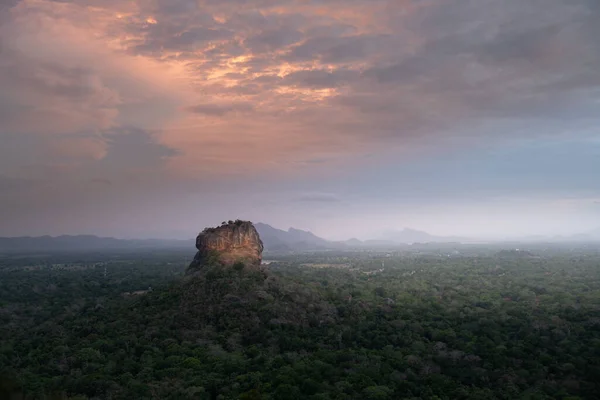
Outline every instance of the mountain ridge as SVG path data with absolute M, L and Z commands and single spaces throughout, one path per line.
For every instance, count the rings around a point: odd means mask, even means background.
M 385 232 L 375 239 L 361 240 L 354 238 L 341 241 L 333 241 L 322 238 L 311 232 L 291 227 L 286 231 L 261 222 L 254 224 L 262 240 L 267 251 L 302 251 L 338 249 L 396 247 L 416 243 L 427 243 L 472 242 L 472 239 L 461 237 L 432 235 L 424 231 L 408 228 L 401 230 L 392 230 Z M 195 244 L 195 239 L 124 239 L 86 234 L 78 235 L 0 237 L 0 252 L 35 251 L 53 251 L 130 250 L 153 248 L 160 248 L 187 249 Z M 600 228 L 579 234 L 558 236 L 544 236 L 540 235 L 527 237 L 497 239 L 492 242 L 521 242 L 525 243 L 536 242 L 569 242 L 596 241 L 600 240 Z
M 277 250 L 304 250 L 312 248 L 325 248 L 330 247 L 332 242 L 314 235 L 312 232 L 298 229 L 291 227 L 286 231 L 281 229 L 275 228 L 270 225 L 263 223 L 257 223 L 255 226 L 263 241 L 266 250 L 276 251 Z
M 456 236 L 439 236 L 430 234 L 427 232 L 410 228 L 405 228 L 401 230 L 394 230 L 385 232 L 380 238 L 382 240 L 392 241 L 393 242 L 406 244 L 419 243 L 453 242 L 460 242 L 469 241 L 468 238 Z
M 164 239 L 122 239 L 111 237 L 104 237 L 86 234 L 87 235 L 66 235 L 52 236 L 48 235 L 40 236 L 0 237 L 0 251 L 8 252 L 15 251 L 79 251 L 102 250 L 122 250 L 152 248 L 189 248 L 190 244 L 194 242 L 192 239 L 188 240 Z
M 258 223 L 255 225 L 265 244 L 265 249 L 270 251 L 285 250 L 333 249 L 361 248 L 380 247 L 394 247 L 416 243 L 435 243 L 468 241 L 468 239 L 459 237 L 452 237 L 436 236 L 423 231 L 407 228 L 401 231 L 389 231 L 380 238 L 367 240 L 362 241 L 356 238 L 340 241 L 335 241 L 327 240 L 317 236 L 311 232 L 298 229 L 292 227 L 287 230 L 278 229 L 264 223 Z

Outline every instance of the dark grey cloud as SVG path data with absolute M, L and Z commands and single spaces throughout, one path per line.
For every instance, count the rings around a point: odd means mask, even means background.
M 544 57 L 544 51 L 552 51 L 553 42 L 557 40 L 562 28 L 559 24 L 555 25 L 543 26 L 532 30 L 512 32 L 510 31 L 501 32 L 491 40 L 480 44 L 478 51 L 479 60 L 484 63 L 494 65 L 513 62 L 534 60 Z
M 115 113 L 119 100 L 116 92 L 108 88 L 96 71 L 91 67 L 79 65 L 75 62 L 44 59 L 38 59 L 29 53 L 16 48 L 11 42 L 0 39 L 0 88 L 0 116 L 1 120 L 0 135 L 12 133 L 59 132 L 70 133 L 86 125 L 102 128 L 109 124 Z M 10 34 L 11 30 L 6 28 L 5 34 Z
M 361 60 L 371 65 L 350 86 L 351 90 L 335 98 L 336 102 L 373 118 L 371 126 L 356 124 L 357 128 L 375 135 L 379 132 L 389 133 L 395 119 L 397 137 L 415 136 L 421 133 L 442 132 L 443 127 L 460 130 L 462 125 L 475 124 L 501 119 L 511 119 L 525 121 L 553 120 L 552 125 L 543 128 L 544 133 L 559 132 L 585 119 L 596 119 L 596 103 L 600 95 L 600 48 L 597 44 L 599 11 L 586 1 L 549 0 L 542 5 L 537 2 L 505 2 L 486 0 L 479 2 L 456 0 L 425 5 L 408 19 L 402 15 L 389 17 L 390 27 L 409 31 L 417 40 L 410 51 L 404 51 L 402 47 L 377 53 L 379 62 L 369 62 L 375 58 L 365 57 Z M 322 54 L 324 44 L 308 43 L 315 47 L 301 55 Z
M 0 13 L 3 13 L 1 12 L 6 11 L 19 3 L 20 0 L 0 0 Z
M 203 42 L 224 39 L 231 37 L 233 33 L 230 31 L 222 29 L 213 29 L 200 27 L 196 27 L 182 32 L 176 36 L 171 37 L 163 43 L 165 48 L 177 50 L 180 49 L 186 49 Z
M 294 72 L 287 75 L 283 78 L 282 85 L 293 85 L 316 88 L 334 88 L 352 82 L 359 75 L 356 71 L 340 69 L 332 71 L 320 69 L 318 70 L 306 70 Z
M 241 113 L 250 112 L 254 110 L 254 106 L 249 103 L 238 102 L 240 103 L 220 104 L 214 103 L 210 103 L 200 104 L 192 106 L 186 108 L 186 110 L 192 113 L 205 115 L 212 116 L 221 116 L 225 115 L 229 113 Z
M 158 168 L 170 157 L 176 156 L 179 152 L 164 145 L 157 143 L 152 133 L 135 127 L 127 127 L 123 128 L 115 128 L 105 133 L 104 138 L 107 144 L 107 154 L 102 160 L 98 162 L 98 167 L 100 171 L 104 170 L 118 172 L 118 171 L 137 170 L 143 173 L 150 173 Z
M 35 92 L 44 95 L 76 98 L 80 99 L 93 93 L 95 89 L 94 74 L 90 68 L 62 65 L 57 62 L 35 62 L 26 55 L 0 41 L 0 80 L 5 88 L 4 92 L 16 90 L 23 90 Z
M 392 36 L 388 35 L 376 35 L 365 34 L 361 35 L 341 36 L 318 36 L 312 37 L 301 44 L 293 47 L 290 50 L 282 59 L 292 62 L 317 61 L 334 64 L 343 63 L 349 63 L 359 61 L 366 61 L 369 57 L 379 53 L 387 49 L 389 51 L 391 46 L 396 42 Z
M 217 7 L 212 10 L 216 13 L 226 12 L 229 16 L 225 24 L 229 27 L 236 30 L 236 32 L 243 33 L 247 36 L 253 36 L 256 32 L 263 31 L 272 31 L 283 28 L 290 30 L 303 29 L 310 23 L 310 17 L 291 10 L 287 10 L 283 12 L 271 12 L 266 8 L 262 8 L 253 1 L 245 3 L 245 7 L 238 7 L 234 10 L 227 7 Z M 286 6 L 282 3 L 272 2 L 272 4 L 265 6 L 279 8 Z
M 307 37 L 339 37 L 356 35 L 357 29 L 355 26 L 337 21 L 334 23 L 321 24 L 306 28 L 305 30 Z
M 198 9 L 198 2 L 195 0 L 157 0 L 157 5 L 158 11 L 162 14 L 173 15 L 186 14 L 194 12 Z
M 78 67 L 70 67 L 52 63 L 39 63 L 33 67 L 26 68 L 21 64 L 15 64 L 4 69 L 5 78 L 15 81 L 20 80 L 19 85 L 27 85 L 37 92 L 46 95 L 54 97 L 63 97 L 77 100 L 81 100 L 93 95 L 98 89 L 95 79 L 95 73 L 90 68 Z
M 274 51 L 288 46 L 300 42 L 304 37 L 303 33 L 295 29 L 291 29 L 287 27 L 281 27 L 276 29 L 265 30 L 253 36 L 251 36 L 244 40 L 244 45 L 253 53 L 260 53 L 268 51 Z
M 232 37 L 234 32 L 220 27 L 205 27 L 201 26 L 193 27 L 189 27 L 179 23 L 172 25 L 165 21 L 159 24 L 145 24 L 136 30 L 143 35 L 143 41 L 132 48 L 131 51 L 135 53 L 141 53 L 156 54 L 165 51 L 180 51 L 191 52 L 204 49 L 208 43 L 223 41 Z
M 440 65 L 435 62 L 441 59 L 440 55 L 432 54 L 420 54 L 406 59 L 399 63 L 396 63 L 385 67 L 375 66 L 364 72 L 364 77 L 372 77 L 382 84 L 408 82 L 412 82 L 429 74 L 434 73 L 439 70 Z

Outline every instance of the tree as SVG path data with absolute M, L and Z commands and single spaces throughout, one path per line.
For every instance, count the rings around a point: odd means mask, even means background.
M 383 400 L 390 399 L 393 393 L 393 390 L 386 386 L 371 386 L 364 389 L 363 392 L 364 398 L 370 400 Z

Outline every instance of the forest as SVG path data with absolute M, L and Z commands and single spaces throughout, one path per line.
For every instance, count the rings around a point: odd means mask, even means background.
M 456 399 L 597 399 L 600 392 L 600 257 L 599 248 L 503 250 L 480 247 L 461 252 L 449 249 L 392 253 L 378 252 L 334 252 L 264 255 L 270 262 L 267 275 L 241 268 L 206 267 L 199 276 L 185 277 L 185 270 L 194 255 L 184 251 L 89 253 L 10 254 L 0 257 L 0 399 L 282 399 L 346 400 L 409 399 L 445 400 Z

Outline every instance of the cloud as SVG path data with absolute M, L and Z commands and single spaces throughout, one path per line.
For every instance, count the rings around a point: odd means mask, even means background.
M 133 47 L 131 51 L 136 54 L 159 55 L 165 51 L 178 52 L 190 52 L 201 51 L 215 42 L 223 41 L 233 36 L 233 32 L 225 29 L 201 27 L 182 27 L 170 29 L 164 29 L 162 24 L 144 22 L 138 32 L 142 37 L 140 44 Z
M 76 161 L 83 160 L 100 160 L 106 156 L 107 152 L 107 143 L 99 137 L 75 137 L 62 137 L 54 140 L 48 144 L 48 151 L 51 157 L 56 159 Z
M 94 178 L 89 180 L 89 182 L 96 185 L 105 186 L 111 186 L 112 184 L 112 182 L 110 180 L 101 178 Z
M 141 129 L 151 126 L 155 131 L 177 115 L 182 104 L 187 102 L 184 86 L 164 72 L 170 68 L 156 60 L 135 58 L 114 49 L 109 39 L 114 33 L 109 30 L 109 21 L 114 18 L 114 11 L 100 8 L 89 9 L 74 3 L 22 0 L 4 14 L 4 23 L 0 24 L 0 85 L 3 89 L 0 93 L 0 137 L 5 145 L 0 150 L 0 166 L 14 177 L 47 177 L 48 171 L 78 169 L 77 175 L 89 170 L 88 166 L 106 157 L 111 140 L 106 137 L 120 131 L 119 127 L 134 125 Z M 63 172 L 52 180 L 60 180 L 66 176 Z M 118 3 L 105 2 L 103 6 L 114 6 Z
M 552 133 L 594 114 L 600 55 L 595 43 L 597 7 L 588 1 L 551 1 L 541 10 L 530 2 L 504 4 L 497 0 L 412 3 L 322 1 L 315 4 L 297 1 L 205 1 L 201 8 L 193 1 L 118 3 L 81 1 L 57 2 L 24 0 L 13 11 L 13 36 L 22 40 L 9 46 L 16 56 L 25 49 L 56 47 L 37 32 L 32 21 L 48 18 L 62 21 L 64 26 L 87 38 L 67 45 L 74 50 L 58 61 L 48 50 L 39 55 L 27 50 L 20 61 L 4 74 L 12 101 L 3 101 L 3 117 L 14 131 L 51 129 L 51 134 L 126 125 L 155 129 L 157 115 L 170 114 L 160 141 L 169 147 L 186 141 L 179 154 L 193 164 L 191 153 L 199 154 L 182 135 L 202 133 L 202 138 L 236 135 L 249 129 L 263 130 L 246 136 L 256 148 L 267 148 L 277 164 L 285 158 L 298 162 L 309 151 L 346 153 L 350 160 L 360 149 L 399 148 L 433 136 L 463 138 L 465 129 L 475 129 L 502 119 L 519 121 L 521 125 L 552 118 L 561 122 L 534 131 Z M 82 61 L 91 54 L 91 59 L 119 63 L 120 77 L 97 66 L 102 63 Z M 132 80 L 154 62 L 153 73 L 139 87 Z M 264 145 L 281 134 L 287 141 L 276 151 Z M 98 55 L 85 45 L 91 35 L 102 50 Z M 33 111 L 51 123 L 37 123 L 26 115 Z M 158 99 L 166 95 L 175 103 L 194 104 L 178 108 Z M 26 100 L 14 101 L 16 93 L 36 93 Z M 158 95 L 143 92 L 156 90 L 156 79 L 165 84 Z M 75 19 L 93 21 L 86 32 Z M 235 141 L 222 141 L 222 146 L 235 146 Z M 69 40 L 65 29 L 59 40 Z M 242 120 L 252 114 L 252 122 Z
M 339 0 L 304 1 L 300 0 L 137 0 L 126 2 L 111 0 L 3 0 L 0 5 L 0 166 L 7 179 L 44 181 L 73 194 L 88 190 L 92 179 L 108 179 L 112 186 L 94 185 L 106 197 L 125 187 L 148 196 L 175 184 L 193 188 L 199 182 L 238 182 L 259 176 L 266 180 L 322 179 L 351 173 L 363 166 L 391 159 L 400 164 L 458 149 L 468 152 L 483 144 L 505 146 L 527 139 L 558 140 L 567 132 L 572 139 L 597 134 L 600 91 L 599 4 L 591 0 L 504 1 L 500 0 L 433 0 L 429 1 Z
M 250 112 L 254 110 L 254 108 L 251 104 L 247 103 L 239 102 L 240 103 L 221 104 L 211 103 L 194 105 L 186 108 L 186 110 L 192 113 L 205 115 L 210 116 L 222 116 L 229 113 L 238 112 Z
M 107 144 L 106 156 L 101 162 L 104 170 L 109 170 L 121 175 L 127 173 L 138 171 L 146 175 L 151 175 L 172 157 L 175 157 L 178 153 L 177 149 L 172 149 L 157 142 L 152 133 L 138 128 L 131 127 L 127 128 L 119 128 L 106 132 L 105 137 Z
M 298 202 L 315 203 L 337 203 L 342 201 L 337 195 L 330 193 L 305 193 L 294 199 Z
M 333 88 L 351 83 L 355 78 L 356 80 L 358 74 L 356 71 L 340 69 L 341 70 L 330 71 L 322 69 L 316 70 L 304 70 L 298 71 L 285 75 L 281 84 L 293 86 L 296 85 L 311 88 Z
M 37 182 L 27 179 L 23 179 L 13 178 L 2 175 L 0 175 L 0 192 L 7 193 L 11 191 L 19 191 L 23 189 L 27 189 L 31 187 L 37 183 Z
M 192 13 L 198 9 L 198 2 L 191 0 L 157 0 L 158 9 L 161 14 L 172 15 L 178 15 Z
M 244 40 L 244 45 L 253 53 L 259 53 L 278 50 L 299 42 L 304 38 L 304 34 L 297 30 L 286 27 L 280 27 L 276 29 L 266 30 L 262 31 L 255 35 L 251 36 Z
M 340 64 L 356 62 L 360 62 L 384 50 L 385 47 L 394 44 L 393 38 L 388 35 L 372 35 L 365 34 L 361 35 L 341 36 L 319 36 L 310 38 L 299 45 L 292 48 L 282 59 L 292 62 L 313 61 L 317 60 L 325 64 Z
M 5 46 L 0 55 L 0 84 L 3 88 L 0 98 L 0 116 L 3 122 L 2 130 L 6 131 L 27 133 L 34 132 L 53 134 L 72 133 L 85 128 L 102 129 L 110 126 L 118 114 L 117 108 L 120 101 L 119 96 L 115 91 L 107 87 L 100 77 L 92 70 L 73 63 L 62 64 L 36 57 L 32 48 L 26 52 Z
M 8 12 L 11 8 L 18 4 L 19 0 L 0 0 L 0 18 L 2 18 L 3 13 L 4 13 Z

